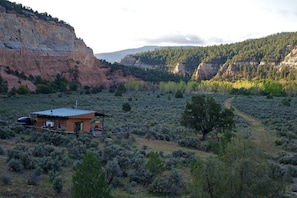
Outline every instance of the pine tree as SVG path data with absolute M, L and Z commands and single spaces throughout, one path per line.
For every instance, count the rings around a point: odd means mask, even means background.
M 87 152 L 83 160 L 83 162 L 81 166 L 75 173 L 72 178 L 72 197 L 77 198 L 85 197 L 92 198 L 104 198 L 111 197 L 110 192 L 110 190 L 107 183 L 105 174 L 102 169 L 102 166 L 100 162 L 93 153 L 89 152 Z

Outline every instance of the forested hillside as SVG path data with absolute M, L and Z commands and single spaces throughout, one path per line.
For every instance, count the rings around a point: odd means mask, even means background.
M 249 40 L 232 44 L 228 44 L 202 47 L 195 47 L 187 49 L 181 48 L 170 49 L 172 48 L 154 50 L 154 51 L 145 52 L 127 56 L 121 62 L 121 64 L 140 67 L 144 65 L 156 68 L 167 68 L 168 72 L 187 74 L 196 80 L 208 80 L 213 78 L 220 79 L 236 80 L 241 79 L 246 79 L 277 78 L 283 78 L 287 77 L 288 73 L 283 71 L 282 75 L 277 75 L 276 73 L 280 72 L 282 63 L 287 55 L 296 49 L 297 39 L 297 35 L 296 31 L 291 33 L 280 33 L 262 38 Z M 290 69 L 292 71 L 294 65 L 286 64 Z M 290 56 L 294 56 L 293 52 Z M 211 73 L 207 72 L 211 69 Z M 268 74 L 270 70 L 270 76 Z

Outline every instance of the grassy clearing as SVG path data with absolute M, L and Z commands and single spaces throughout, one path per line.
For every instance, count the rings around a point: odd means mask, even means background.
M 148 147 L 148 150 L 156 151 L 158 152 L 162 152 L 165 154 L 169 154 L 173 152 L 173 151 L 180 150 L 187 152 L 194 152 L 196 156 L 198 156 L 202 157 L 211 155 L 212 154 L 201 151 L 198 150 L 181 147 L 175 142 L 169 142 L 158 140 L 151 140 L 139 137 L 135 137 L 136 141 L 138 145 L 139 149 L 142 149 L 144 145 Z

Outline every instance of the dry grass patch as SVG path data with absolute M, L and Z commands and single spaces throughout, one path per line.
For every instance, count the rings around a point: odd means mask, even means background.
M 150 140 L 143 138 L 139 137 L 135 137 L 135 139 L 138 145 L 139 149 L 142 149 L 143 145 L 147 146 L 147 147 L 153 151 L 157 151 L 158 152 L 162 151 L 165 154 L 169 154 L 173 152 L 173 151 L 180 150 L 187 152 L 190 151 L 190 152 L 194 152 L 196 156 L 200 156 L 200 157 L 212 155 L 213 154 L 209 153 L 193 149 L 192 149 L 181 147 L 175 142 L 164 141 L 160 140 Z
M 248 121 L 253 131 L 252 132 L 252 136 L 254 143 L 262 149 L 271 154 L 276 154 L 276 149 L 274 145 L 275 140 L 276 138 L 272 136 L 263 124 L 257 119 L 252 116 L 245 113 L 232 106 L 232 100 L 235 98 L 228 98 L 224 103 L 225 107 L 228 108 L 233 108 L 235 114 L 236 114 Z

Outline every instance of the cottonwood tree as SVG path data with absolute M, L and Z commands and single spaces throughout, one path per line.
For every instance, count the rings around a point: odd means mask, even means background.
M 283 197 L 286 185 L 286 178 L 285 171 L 277 169 L 261 151 L 252 145 L 251 141 L 240 139 L 234 139 L 218 157 L 211 156 L 204 159 L 197 159 L 191 171 L 192 171 L 193 197 Z
M 219 132 L 223 132 L 226 130 L 231 130 L 234 126 L 234 121 L 233 119 L 234 115 L 231 109 L 226 109 L 222 110 L 221 105 L 217 103 L 212 97 L 206 97 L 201 95 L 197 95 L 192 97 L 191 103 L 187 103 L 186 108 L 182 115 L 181 120 L 181 124 L 186 127 L 195 129 L 196 133 L 201 132 L 202 134 L 202 140 L 206 140 L 209 133 L 215 129 Z

